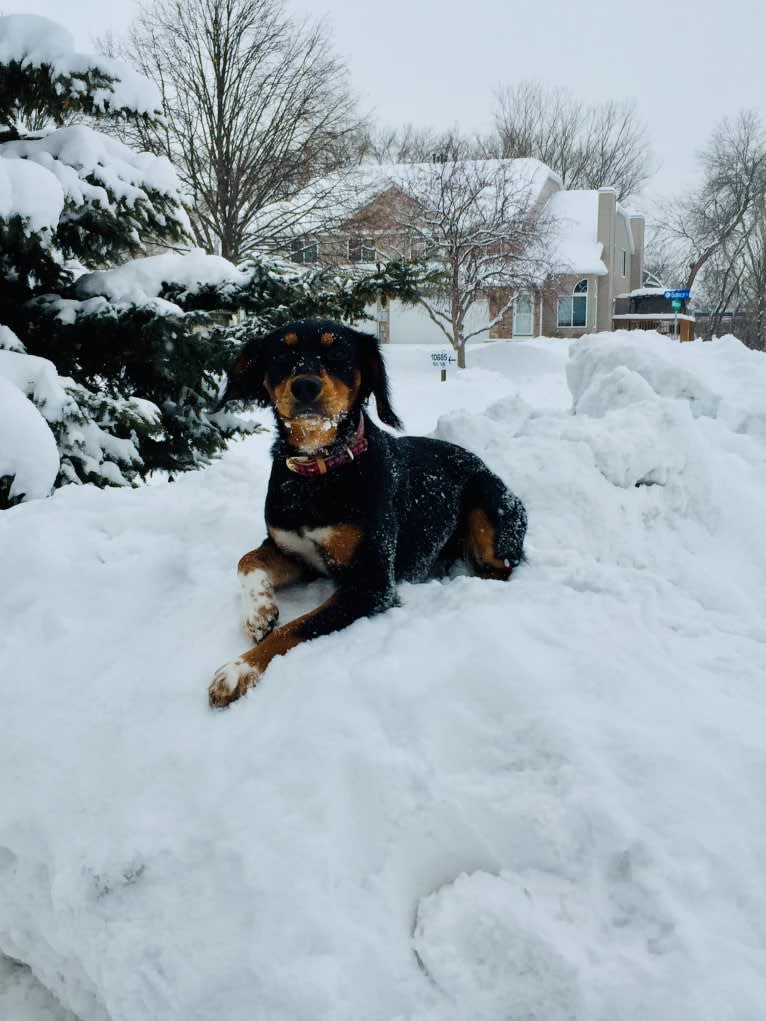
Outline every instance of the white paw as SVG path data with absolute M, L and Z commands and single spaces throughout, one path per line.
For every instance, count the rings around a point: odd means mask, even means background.
M 208 690 L 209 694 L 209 704 L 213 707 L 224 707 L 241 697 L 258 679 L 258 673 L 241 657 L 226 664 L 218 669 Z
M 254 643 L 258 643 L 272 631 L 278 619 L 279 611 L 274 596 L 273 585 L 267 573 L 262 570 L 257 570 L 245 575 L 240 575 L 243 620 L 245 631 Z

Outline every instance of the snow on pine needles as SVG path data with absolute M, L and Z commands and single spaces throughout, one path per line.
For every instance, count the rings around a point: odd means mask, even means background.
M 679 346 L 652 334 L 612 334 L 570 343 L 544 340 L 483 345 L 469 350 L 469 369 L 441 384 L 425 349 L 387 347 L 395 405 L 411 431 L 438 435 L 474 449 L 524 498 L 529 513 L 528 558 L 507 585 L 464 577 L 401 588 L 402 606 L 276 659 L 261 684 L 229 712 L 210 712 L 205 691 L 214 667 L 247 648 L 238 618 L 236 559 L 262 539 L 269 436 L 259 433 L 234 445 L 208 469 L 134 491 L 69 487 L 0 515 L 2 710 L 0 726 L 0 953 L 29 967 L 0 969 L 0 1015 L 23 1021 L 76 1017 L 84 1021 L 252 1021 L 465 1021 L 668 1021 L 757 1021 L 766 1001 L 766 692 L 766 529 L 766 360 L 732 339 Z M 285 618 L 325 598 L 324 583 L 280 599 Z

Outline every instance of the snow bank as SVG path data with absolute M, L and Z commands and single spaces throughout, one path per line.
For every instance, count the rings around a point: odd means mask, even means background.
M 72 35 L 60 24 L 38 15 L 24 14 L 0 17 L 0 63 L 16 62 L 24 66 L 36 67 L 49 66 L 55 76 L 80 76 L 89 71 L 96 71 L 113 79 L 111 87 L 93 91 L 96 106 L 102 109 L 130 110 L 140 114 L 157 115 L 161 110 L 161 98 L 154 84 L 121 62 L 101 55 L 96 56 L 77 52 Z M 72 94 L 77 95 L 78 83 L 72 82 Z
M 63 209 L 65 196 L 62 188 L 56 177 L 43 168 L 20 159 L 2 158 L 0 162 L 0 218 L 7 221 L 14 217 L 20 217 L 29 233 L 55 229 Z M 4 155 L 2 151 L 4 147 L 0 144 L 0 155 Z
M 77 283 L 78 293 L 84 296 L 102 295 L 113 301 L 142 303 L 159 296 L 165 284 L 174 284 L 181 286 L 188 293 L 193 293 L 206 285 L 219 286 L 226 283 L 243 286 L 247 281 L 248 275 L 220 256 L 210 255 L 198 248 L 185 252 L 170 252 L 133 260 L 115 269 L 93 272 L 80 277 Z
M 0 1015 L 7 1021 L 77 1021 L 76 1017 L 60 1006 L 34 977 L 27 967 L 0 956 Z
M 3 705 L 0 733 L 0 952 L 29 964 L 38 980 L 84 1021 L 253 1021 L 498 1021 L 761 1020 L 766 999 L 766 890 L 764 886 L 766 662 L 766 437 L 746 414 L 752 393 L 766 386 L 766 361 L 731 340 L 682 346 L 635 332 L 579 342 L 500 343 L 468 352 L 480 365 L 441 384 L 425 352 L 388 348 L 395 405 L 410 427 L 453 438 L 479 452 L 525 499 L 529 511 L 528 560 L 507 585 L 462 577 L 401 589 L 402 606 L 276 659 L 260 687 L 227 713 L 209 712 L 205 689 L 213 669 L 246 647 L 238 620 L 236 559 L 261 540 L 270 437 L 255 434 L 203 472 L 137 491 L 72 488 L 0 516 L 0 556 L 9 582 L 0 588 Z M 329 588 L 280 597 L 285 618 L 322 600 Z
M 17 387 L 0 374 L 0 477 L 14 477 L 9 493 L 11 500 L 43 498 L 50 494 L 59 470 L 59 455 L 55 439 L 45 420 L 37 409 Z

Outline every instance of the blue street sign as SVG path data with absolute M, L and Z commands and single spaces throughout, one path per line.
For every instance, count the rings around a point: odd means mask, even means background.
M 677 289 L 675 290 L 671 290 L 665 291 L 664 296 L 665 300 L 688 300 L 690 296 L 690 291 L 685 289 Z

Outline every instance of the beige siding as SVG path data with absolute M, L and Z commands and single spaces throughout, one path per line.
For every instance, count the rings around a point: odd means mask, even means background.
M 634 246 L 635 250 L 631 261 L 630 282 L 629 290 L 633 290 L 643 287 L 645 229 L 643 216 L 637 215 L 633 215 L 630 219 L 631 230 L 633 235 Z
M 555 285 L 547 289 L 543 299 L 542 332 L 543 336 L 576 337 L 586 332 L 594 332 L 597 328 L 597 317 L 601 299 L 600 290 L 601 281 L 605 279 L 595 276 L 568 275 L 558 277 Z M 585 327 L 558 327 L 557 322 L 558 298 L 572 295 L 575 287 L 582 279 L 586 279 L 588 284 L 587 320 Z

